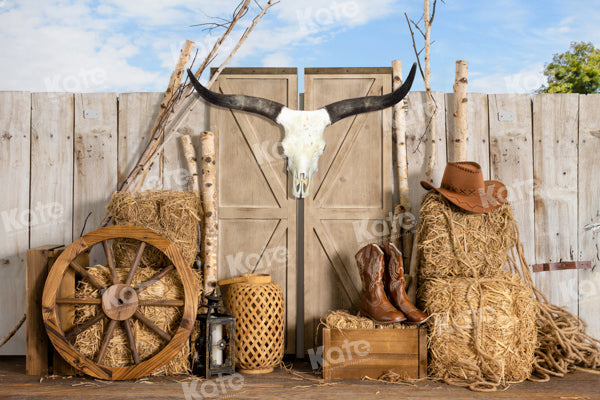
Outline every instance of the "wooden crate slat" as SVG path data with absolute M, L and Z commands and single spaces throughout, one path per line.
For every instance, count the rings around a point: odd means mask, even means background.
M 323 333 L 323 379 L 360 379 L 366 376 L 373 378 L 378 378 L 384 373 L 391 370 L 403 376 L 411 378 L 426 377 L 427 352 L 426 343 L 426 332 L 425 328 L 405 330 L 385 329 L 332 329 L 324 328 Z

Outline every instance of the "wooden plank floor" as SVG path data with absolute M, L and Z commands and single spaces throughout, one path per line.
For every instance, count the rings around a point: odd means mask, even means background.
M 0 357 L 0 399 L 119 399 L 200 399 L 204 398 L 235 399 L 326 399 L 349 398 L 353 400 L 367 399 L 536 399 L 588 400 L 600 399 L 600 376 L 579 372 L 573 373 L 564 378 L 553 378 L 550 382 L 513 384 L 507 390 L 491 393 L 479 393 L 430 381 L 424 381 L 412 386 L 359 381 L 336 381 L 324 383 L 309 372 L 309 364 L 297 363 L 294 367 L 295 374 L 280 370 L 270 374 L 258 376 L 240 375 L 232 379 L 204 381 L 186 376 L 153 378 L 146 378 L 135 381 L 109 382 L 86 378 L 49 377 L 43 378 L 25 375 L 25 357 Z

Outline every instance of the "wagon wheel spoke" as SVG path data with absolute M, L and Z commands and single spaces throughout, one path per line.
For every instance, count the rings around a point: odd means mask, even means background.
M 114 253 L 113 255 L 112 249 L 109 243 L 108 244 L 108 240 L 103 240 L 102 243 L 104 250 L 105 255 L 107 260 L 111 275 L 112 279 L 112 283 L 115 284 L 119 283 L 119 282 L 116 271 Z
M 157 282 L 161 279 L 176 268 L 172 265 L 168 265 L 170 266 L 166 267 L 144 282 L 143 282 L 139 284 L 135 287 L 136 291 L 138 291 L 142 290 L 146 287 L 151 285 Z
M 167 341 L 171 341 L 171 336 L 156 325 L 154 323 L 138 310 L 137 310 L 134 315 L 134 316 L 147 326 L 149 328 L 165 340 Z
M 140 300 L 139 302 L 139 306 L 146 306 L 167 307 L 183 307 L 184 305 L 184 301 L 182 300 L 168 300 L 152 299 L 149 299 L 145 300 Z
M 135 364 L 139 364 L 140 360 L 139 361 L 139 356 L 137 351 L 137 347 L 133 334 L 131 326 L 131 323 L 129 319 L 127 319 L 123 321 L 123 322 L 128 339 L 129 345 L 130 350 Z
M 86 279 L 94 286 L 102 292 L 106 289 L 106 287 L 100 283 L 83 267 L 80 264 L 73 260 L 69 264 L 71 268 L 72 268 L 80 274 Z
M 132 281 L 136 271 L 141 261 L 142 257 L 144 251 L 147 243 L 142 241 L 138 249 L 134 260 L 130 268 L 129 274 L 125 283 L 126 285 L 130 285 Z
M 101 311 L 97 314 L 91 319 L 82 324 L 75 327 L 65 334 L 65 338 L 67 339 L 71 339 L 76 336 L 85 331 L 104 318 L 104 315 Z
M 97 365 L 101 363 L 107 350 L 108 346 L 109 343 L 112 338 L 117 322 L 117 321 L 111 319 L 108 326 L 99 351 L 96 361 Z
M 102 301 L 101 299 L 97 298 L 57 298 L 56 301 L 57 304 L 61 304 L 82 305 L 101 305 Z

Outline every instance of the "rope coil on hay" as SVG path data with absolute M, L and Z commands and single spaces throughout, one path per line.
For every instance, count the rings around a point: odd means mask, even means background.
M 430 334 L 431 373 L 450 384 L 467 387 L 475 391 L 495 391 L 499 385 L 529 379 L 533 381 L 547 381 L 551 375 L 559 377 L 574 369 L 600 373 L 600 342 L 585 333 L 586 326 L 582 320 L 565 309 L 551 304 L 543 294 L 534 286 L 519 238 L 519 232 L 509 203 L 487 214 L 471 214 L 463 212 L 436 193 L 430 192 L 424 197 L 421 209 L 421 224 L 419 228 L 421 267 L 420 277 L 423 282 L 420 292 L 420 299 L 431 316 L 430 325 L 434 327 Z M 435 328 L 441 315 L 455 313 L 458 302 L 462 302 L 464 323 L 471 322 L 471 329 L 451 324 L 456 333 L 453 337 L 437 337 Z M 512 364 L 510 360 L 517 360 L 512 353 L 495 353 L 493 345 L 511 343 L 511 335 L 500 335 L 498 329 L 514 332 L 519 342 L 511 346 L 526 356 L 523 362 Z M 499 302 L 493 309 L 509 316 L 511 309 L 517 319 L 507 318 L 504 324 L 485 320 L 482 305 L 493 300 Z M 458 342 L 464 347 L 457 360 L 448 359 L 449 339 L 454 347 Z M 517 321 L 521 324 L 516 331 L 511 322 Z M 507 265 L 512 274 L 501 270 Z M 528 321 L 535 321 L 534 330 Z M 509 300 L 508 292 L 512 296 L 513 304 Z M 479 314 L 474 306 L 479 304 Z M 500 363 L 499 356 L 505 356 Z

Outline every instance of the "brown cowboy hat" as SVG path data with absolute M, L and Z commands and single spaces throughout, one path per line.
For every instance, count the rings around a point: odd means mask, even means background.
M 439 188 L 434 187 L 431 183 L 425 181 L 421 181 L 421 185 L 428 190 L 435 190 L 455 205 L 464 210 L 475 213 L 486 213 L 498 208 L 506 202 L 507 191 L 505 185 L 500 182 L 491 180 L 484 182 L 482 171 L 480 165 L 475 162 L 453 162 L 447 164 L 444 173 L 441 184 Z

